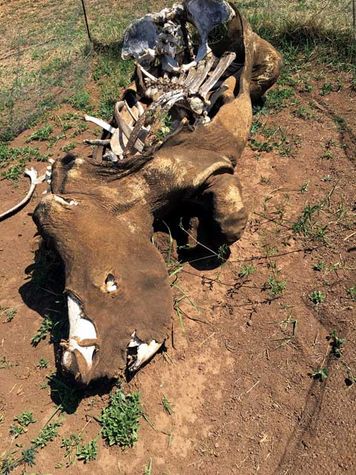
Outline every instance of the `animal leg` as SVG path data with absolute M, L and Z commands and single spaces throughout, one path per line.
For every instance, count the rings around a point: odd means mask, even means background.
M 240 238 L 246 225 L 248 216 L 247 212 L 242 201 L 240 183 L 237 176 L 229 174 L 213 175 L 207 180 L 206 187 L 202 193 L 203 203 L 208 210 L 214 225 L 220 235 L 220 237 L 226 244 L 230 245 Z
M 282 57 L 270 43 L 261 38 L 256 34 L 254 34 L 255 38 L 255 49 L 252 72 L 250 90 L 251 99 L 254 103 L 259 100 L 268 89 L 275 83 L 279 76 L 282 63 Z

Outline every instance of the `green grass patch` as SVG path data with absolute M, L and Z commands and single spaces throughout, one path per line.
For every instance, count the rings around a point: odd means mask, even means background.
M 118 389 L 111 395 L 108 407 L 103 409 L 100 419 L 100 422 L 102 426 L 102 435 L 109 445 L 118 445 L 122 447 L 132 447 L 138 439 L 139 420 L 143 413 L 140 401 L 140 395 L 137 391 L 126 396 L 121 389 Z
M 26 139 L 26 142 L 37 141 L 47 141 L 52 134 L 54 128 L 50 125 L 46 125 L 38 129 L 33 133 Z

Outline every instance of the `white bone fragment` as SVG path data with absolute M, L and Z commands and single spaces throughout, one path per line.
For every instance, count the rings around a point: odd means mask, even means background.
M 86 139 L 82 142 L 88 145 L 102 146 L 106 146 L 110 144 L 110 140 L 108 139 Z
M 237 54 L 230 52 L 221 57 L 218 64 L 206 82 L 202 86 L 199 91 L 200 95 L 205 99 L 208 93 L 224 73 L 226 70 L 235 59 Z
M 145 111 L 144 107 L 142 105 L 138 100 L 136 103 L 136 106 L 138 110 L 139 116 L 143 115 Z
M 117 282 L 116 281 L 114 275 L 110 274 L 109 274 L 107 278 L 105 283 L 107 292 L 111 293 L 112 292 L 116 291 L 118 288 Z
M 55 201 L 63 205 L 68 206 L 77 206 L 79 203 L 75 200 L 69 200 L 69 201 L 58 195 L 54 194 L 53 193 L 53 197 Z
M 76 349 L 82 354 L 89 368 L 91 368 L 95 349 L 95 345 L 89 346 L 81 346 L 78 342 L 78 340 L 93 340 L 97 339 L 96 331 L 92 322 L 82 317 L 84 316 L 78 300 L 71 295 L 68 295 L 67 300 L 69 324 L 69 344 L 68 348 L 63 355 L 63 365 L 69 368 L 72 356 L 71 353 Z
M 13 207 L 6 211 L 1 214 L 0 215 L 0 220 L 6 219 L 8 217 L 23 206 L 24 205 L 30 200 L 33 193 L 36 187 L 36 185 L 44 181 L 45 179 L 45 175 L 38 177 L 37 171 L 33 168 L 28 169 L 27 167 L 24 172 L 24 174 L 30 177 L 31 182 L 29 190 L 26 196 L 17 204 Z
M 86 121 L 94 123 L 105 130 L 113 134 L 116 129 L 102 119 L 87 115 L 85 115 L 84 118 Z
M 137 118 L 138 119 L 133 112 L 133 111 L 129 106 L 126 100 L 124 102 L 125 106 L 131 117 L 134 121 L 135 122 L 137 122 Z
M 128 367 L 129 371 L 136 371 L 158 351 L 161 347 L 163 343 L 157 343 L 154 339 L 148 344 L 139 339 L 136 335 L 136 332 L 132 332 L 131 339 L 128 345 L 128 348 L 137 348 L 137 352 L 136 357 L 132 356 L 128 357 Z
M 112 136 L 110 141 L 110 145 L 112 152 L 114 156 L 109 159 L 114 162 L 118 161 L 117 156 L 122 156 L 124 151 L 123 147 L 121 146 L 120 135 L 120 131 L 116 130 L 114 134 Z
M 113 163 L 117 162 L 119 158 L 120 159 L 123 159 L 123 155 L 122 154 L 118 156 L 111 150 L 106 150 L 104 155 L 103 156 L 103 160 L 109 161 Z
M 147 71 L 143 66 L 138 63 L 137 62 L 138 69 L 140 69 L 143 74 L 152 81 L 157 83 L 158 79 Z

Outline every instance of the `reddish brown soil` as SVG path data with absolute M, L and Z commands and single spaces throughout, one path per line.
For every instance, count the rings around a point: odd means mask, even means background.
M 351 143 L 355 117 L 355 96 L 346 86 L 343 91 L 321 98 L 315 93 L 300 95 L 301 104 L 306 105 L 314 98 L 317 102 L 313 119 L 305 120 L 294 116 L 289 108 L 259 119 L 285 130 L 293 150 L 290 156 L 281 156 L 278 149 L 259 153 L 246 148 L 238 169 L 250 215 L 248 226 L 242 240 L 231 247 L 231 258 L 221 268 L 211 271 L 200 271 L 186 263 L 179 275 L 177 298 L 182 290 L 188 297 L 181 302 L 183 326 L 174 314 L 174 348 L 170 345 L 166 356 L 159 355 L 128 384 L 124 384 L 124 391 L 139 390 L 149 423 L 142 418 L 138 444 L 132 449 L 107 448 L 100 438 L 98 460 L 85 465 L 79 462 L 65 469 L 64 449 L 60 447 L 61 437 L 81 430 L 85 442 L 97 436 L 100 427 L 95 419 L 108 402 L 108 395 L 92 395 L 83 399 L 73 414 L 65 414 L 59 436 L 38 454 L 36 467 L 21 467 L 14 472 L 58 473 L 141 474 L 151 458 L 155 475 L 205 474 L 323 474 L 356 473 L 355 439 L 356 415 L 356 383 L 348 386 L 344 378 L 356 377 L 356 336 L 354 303 L 347 292 L 355 283 L 355 175 L 350 149 L 344 147 L 345 134 L 340 134 L 332 114 L 345 118 L 349 129 L 346 139 Z M 55 306 L 60 296 L 46 296 L 39 314 L 38 296 L 32 295 L 29 271 L 39 242 L 31 215 L 45 187 L 41 186 L 29 205 L 16 215 L 0 224 L 0 306 L 18 309 L 11 323 L 1 323 L 0 360 L 7 363 L 0 366 L 0 413 L 5 417 L 0 426 L 0 453 L 15 450 L 17 442 L 26 447 L 56 410 L 48 387 L 41 388 L 48 375 L 56 371 L 54 349 L 47 339 L 34 348 L 30 342 L 40 325 L 47 306 Z M 306 205 L 324 202 L 315 220 L 327 226 L 325 242 L 293 233 L 291 229 Z M 32 411 L 38 422 L 15 441 L 8 434 L 14 416 L 25 410 Z M 23 196 L 28 184 L 22 178 L 17 188 L 2 180 L 0 195 L 1 209 L 6 209 Z M 271 297 L 263 285 L 273 273 L 287 284 L 282 296 Z M 334 330 L 346 340 L 340 359 L 332 355 L 327 336 Z M 330 375 L 324 382 L 313 380 L 310 375 L 318 367 L 327 367 Z M 307 297 L 314 289 L 326 293 L 325 302 L 316 306 Z M 246 279 L 238 276 L 241 265 L 253 264 L 257 271 Z M 165 414 L 161 402 L 165 394 L 175 411 L 172 415 Z M 37 363 L 42 356 L 50 361 L 49 369 L 37 369 Z M 318 273 L 312 266 L 322 259 L 327 269 Z M 331 146 L 332 158 L 322 158 L 327 141 Z M 15 145 L 22 144 L 29 131 L 16 139 Z M 304 194 L 299 190 L 306 181 L 309 186 Z M 54 148 L 57 156 L 63 142 Z M 290 319 L 297 321 L 294 333 Z M 40 170 L 45 164 L 35 164 Z

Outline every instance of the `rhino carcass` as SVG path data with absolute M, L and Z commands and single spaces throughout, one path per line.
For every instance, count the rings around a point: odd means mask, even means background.
M 198 203 L 204 210 L 203 224 L 213 230 L 219 240 L 231 245 L 240 237 L 248 220 L 235 167 L 247 141 L 252 119 L 251 97 L 257 100 L 278 78 L 281 58 L 271 45 L 257 36 L 235 8 L 222 0 L 187 0 L 182 4 L 145 17 L 130 26 L 124 36 L 123 57 L 136 60 L 135 81 L 116 105 L 111 124 L 87 116 L 105 130 L 102 137 L 92 142 L 98 145 L 93 157 L 77 157 L 70 155 L 56 161 L 52 173 L 51 192 L 36 207 L 34 218 L 40 233 L 54 244 L 65 265 L 65 290 L 67 297 L 70 328 L 68 338 L 63 344 L 62 366 L 85 385 L 94 379 L 118 377 L 125 369 L 135 371 L 158 350 L 171 331 L 172 300 L 165 263 L 152 242 L 153 219 L 166 217 L 172 211 Z M 189 24 L 196 28 L 200 39 L 194 44 Z M 210 43 L 209 38 L 219 25 L 223 27 Z M 168 113 L 170 118 L 169 127 L 161 121 Z M 163 124 L 168 130 L 162 134 Z

